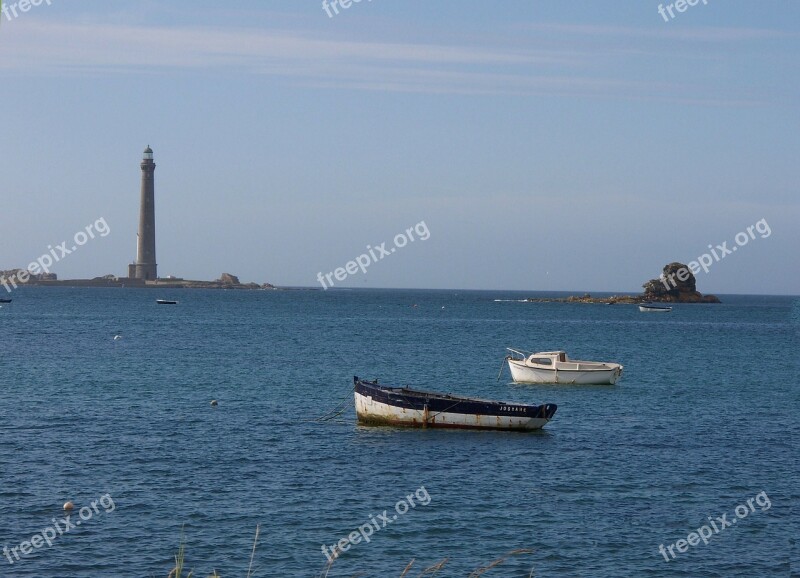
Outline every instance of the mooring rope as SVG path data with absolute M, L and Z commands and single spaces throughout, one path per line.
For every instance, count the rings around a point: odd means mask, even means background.
M 340 416 L 354 404 L 354 397 L 351 392 L 355 390 L 355 385 L 345 398 L 330 410 L 317 418 L 309 420 L 304 420 L 305 422 L 320 423 L 330 422 Z
M 505 356 L 502 361 L 501 363 L 500 370 L 497 377 L 496 381 L 499 381 L 506 364 L 506 361 L 512 356 Z

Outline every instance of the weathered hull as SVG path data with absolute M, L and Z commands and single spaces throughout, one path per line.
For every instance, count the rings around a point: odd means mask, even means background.
M 672 307 L 656 307 L 639 305 L 639 312 L 658 312 L 663 313 L 672 311 Z
M 355 406 L 358 419 L 361 423 L 373 425 L 388 425 L 417 427 L 529 431 L 540 429 L 550 421 L 558 408 L 555 404 L 546 404 L 538 406 L 472 399 L 411 390 L 406 388 L 391 388 L 355 379 Z
M 604 369 L 583 370 L 563 369 L 547 369 L 528 366 L 521 362 L 509 358 L 508 362 L 513 381 L 517 383 L 550 384 L 601 385 L 614 385 L 621 375 L 622 368 L 618 365 Z

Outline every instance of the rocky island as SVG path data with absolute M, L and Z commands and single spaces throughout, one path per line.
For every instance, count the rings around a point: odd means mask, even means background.
M 660 277 L 648 281 L 643 285 L 644 293 L 637 295 L 615 295 L 605 298 L 595 298 L 588 294 L 563 298 L 527 298 L 528 302 L 562 302 L 573 303 L 634 304 L 649 302 L 688 303 L 720 303 L 719 298 L 714 295 L 704 295 L 696 290 L 696 279 L 689 266 L 678 262 L 674 262 L 664 266 Z

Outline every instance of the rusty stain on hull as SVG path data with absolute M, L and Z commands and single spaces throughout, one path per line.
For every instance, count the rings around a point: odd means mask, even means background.
M 529 432 L 540 431 L 542 427 L 532 428 L 527 428 L 523 427 L 521 422 L 517 423 L 519 427 L 509 427 L 501 425 L 470 425 L 454 423 L 436 422 L 435 425 L 429 422 L 428 427 L 436 429 L 456 429 L 473 430 L 496 431 Z M 426 429 L 420 420 L 405 421 L 397 419 L 383 418 L 358 415 L 358 421 L 359 425 L 372 426 L 403 427 L 410 427 L 420 429 Z

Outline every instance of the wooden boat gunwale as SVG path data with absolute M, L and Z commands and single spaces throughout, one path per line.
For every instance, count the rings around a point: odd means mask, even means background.
M 418 390 L 405 387 L 387 386 L 378 384 L 377 380 L 371 382 L 354 376 L 354 390 L 357 401 L 356 405 L 359 420 L 366 423 L 381 423 L 427 427 L 458 427 L 462 428 L 507 430 L 524 429 L 538 429 L 551 420 L 557 409 L 557 404 L 545 404 L 535 405 L 460 396 Z M 374 404 L 378 404 L 397 410 L 397 416 L 373 415 L 365 411 L 359 412 L 358 396 Z M 531 421 L 542 422 L 538 427 L 524 427 L 525 422 Z

